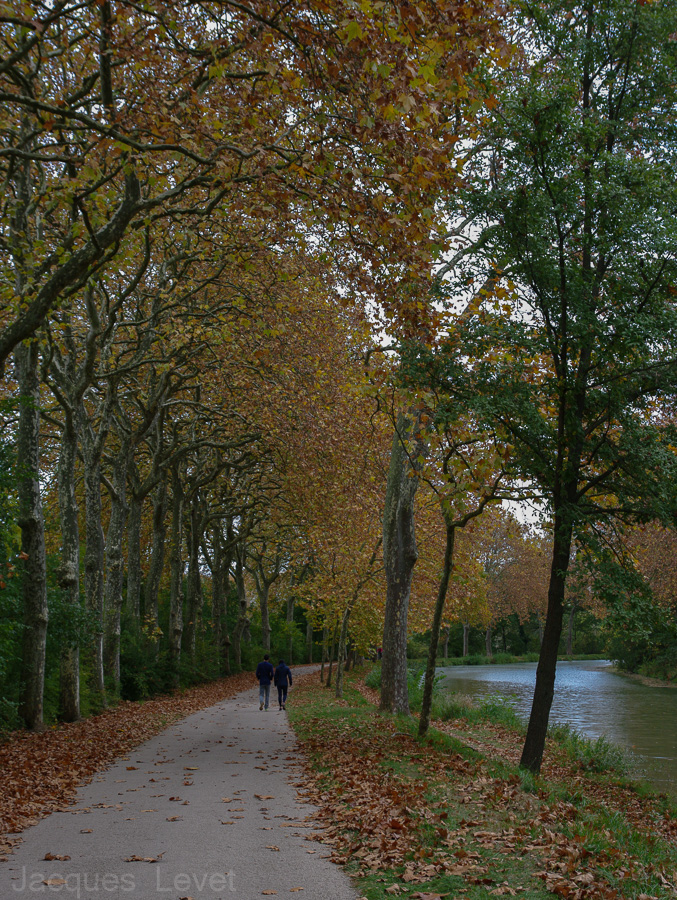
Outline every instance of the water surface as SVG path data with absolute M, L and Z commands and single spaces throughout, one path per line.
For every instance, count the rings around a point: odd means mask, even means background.
M 566 662 L 558 663 L 554 698 L 550 721 L 559 724 L 569 724 L 582 734 L 594 739 L 602 735 L 630 752 L 635 762 L 638 774 L 646 778 L 657 788 L 677 796 L 677 689 L 668 687 L 649 687 L 616 673 L 608 661 Z M 437 670 L 445 676 L 442 686 L 477 699 L 497 693 L 511 700 L 519 716 L 526 720 L 530 714 L 537 663 L 448 667 Z

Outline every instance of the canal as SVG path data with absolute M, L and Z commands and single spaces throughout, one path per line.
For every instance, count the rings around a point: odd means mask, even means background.
M 602 735 L 629 752 L 637 775 L 647 779 L 658 789 L 677 797 L 677 688 L 646 686 L 617 673 L 608 661 L 558 662 L 554 700 L 550 719 L 551 723 L 568 724 L 585 736 L 595 739 Z M 448 667 L 438 669 L 438 673 L 444 676 L 441 687 L 478 700 L 490 695 L 498 695 L 510 701 L 518 715 L 526 721 L 530 713 L 536 670 L 536 663 Z

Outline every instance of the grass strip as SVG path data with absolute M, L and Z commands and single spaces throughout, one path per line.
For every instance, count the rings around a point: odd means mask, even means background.
M 554 896 L 583 900 L 673 900 L 677 892 L 677 821 L 670 801 L 641 791 L 616 771 L 595 771 L 577 741 L 549 742 L 544 776 L 536 778 L 519 770 L 516 759 L 523 738 L 518 729 L 500 723 L 463 721 L 441 722 L 422 740 L 416 734 L 416 720 L 380 713 L 375 705 L 376 693 L 363 684 L 364 671 L 347 675 L 343 701 L 313 679 L 301 684 L 289 709 L 290 719 L 310 763 L 305 782 L 307 797 L 317 804 L 318 838 L 331 848 L 332 858 L 355 876 L 362 897 L 371 900 L 397 896 L 428 900 L 446 896 L 483 900 L 501 896 L 540 900 Z

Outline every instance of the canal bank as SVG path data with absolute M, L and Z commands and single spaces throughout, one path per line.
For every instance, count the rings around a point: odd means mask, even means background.
M 562 661 L 558 663 L 554 697 L 550 720 L 552 725 L 565 725 L 593 741 L 604 737 L 629 754 L 634 775 L 649 782 L 656 790 L 665 791 L 677 799 L 677 696 L 672 685 L 649 685 L 640 680 L 618 672 L 610 661 L 603 660 L 590 661 Z M 480 704 L 491 697 L 512 707 L 522 721 L 527 721 L 530 712 L 536 673 L 536 663 L 517 663 L 504 665 L 438 668 L 439 690 L 452 692 Z
M 635 673 L 625 671 L 617 666 L 613 666 L 614 673 L 622 676 L 648 687 L 664 687 L 673 689 L 677 688 L 677 682 L 667 681 Z
M 636 791 L 614 771 L 596 772 L 584 768 L 560 746 L 549 740 L 542 777 L 520 772 L 516 762 L 524 735 L 491 719 L 456 718 L 448 723 L 436 721 L 424 739 L 417 738 L 417 719 L 379 713 L 377 691 L 364 685 L 360 671 L 348 673 L 341 701 L 317 682 L 308 682 L 295 697 L 290 719 L 311 766 L 306 784 L 309 796 L 320 808 L 316 821 L 325 828 L 322 839 L 333 859 L 354 874 L 361 899 L 384 900 L 393 896 L 423 898 L 445 897 L 472 900 L 504 896 L 528 900 L 547 900 L 555 895 L 573 900 L 674 900 L 677 882 L 677 822 L 669 799 Z

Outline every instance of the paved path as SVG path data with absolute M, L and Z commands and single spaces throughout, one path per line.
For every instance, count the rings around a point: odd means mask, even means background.
M 0 868 L 0 899 L 54 897 L 82 900 L 161 900 L 253 900 L 277 891 L 277 897 L 298 897 L 302 900 L 355 900 L 357 894 L 346 874 L 328 859 L 326 846 L 305 839 L 310 832 L 303 820 L 314 808 L 300 799 L 291 781 L 298 777 L 300 755 L 285 712 L 258 710 L 257 691 L 252 690 L 181 720 L 82 787 L 75 805 L 64 812 L 54 813 L 24 833 L 24 841 Z

